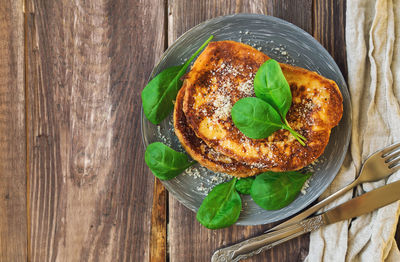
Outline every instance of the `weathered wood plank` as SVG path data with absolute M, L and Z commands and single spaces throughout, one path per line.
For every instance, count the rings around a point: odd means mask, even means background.
M 155 178 L 153 198 L 153 202 L 151 216 L 151 222 L 150 245 L 150 261 L 155 262 L 163 262 L 167 260 L 167 215 L 168 195 L 167 191 L 160 181 L 156 178 Z
M 346 55 L 345 32 L 345 19 L 346 1 L 344 0 L 335 1 L 321 0 L 314 1 L 313 16 L 314 16 L 313 23 L 313 36 L 326 48 L 338 65 L 346 80 L 347 78 L 347 64 Z
M 174 0 L 169 2 L 168 25 L 168 40 L 169 44 L 173 43 L 177 37 L 195 25 L 205 20 L 218 16 L 241 12 L 246 13 L 261 13 L 274 15 L 292 22 L 309 32 L 312 32 L 312 16 L 311 1 L 305 1 L 300 6 L 294 1 L 217 1 L 213 0 L 199 1 Z M 209 230 L 201 226 L 197 221 L 194 213 L 187 209 L 171 196 L 169 197 L 169 233 L 168 238 L 171 261 L 209 261 L 214 250 L 219 248 L 262 233 L 273 225 L 257 226 L 250 227 L 234 226 L 226 229 L 216 230 Z M 308 252 L 308 235 L 288 242 L 273 249 L 248 260 L 249 261 L 296 261 L 303 260 Z M 297 11 L 302 13 L 302 15 L 298 15 Z M 295 13 L 293 6 L 297 8 Z
M 267 6 L 265 1 L 258 1 L 254 0 L 248 1 L 237 0 L 223 1 L 210 0 L 194 1 L 172 0 L 168 0 L 168 42 L 170 46 L 179 36 L 194 26 L 208 19 L 220 16 L 236 13 L 258 13 L 265 14 L 267 11 Z
M 312 15 L 313 17 L 313 1 L 309 0 L 305 1 L 283 0 L 269 0 L 267 4 L 267 10 L 268 15 L 274 16 L 285 20 L 294 24 L 298 26 L 307 32 L 312 34 L 313 30 Z
M 163 18 L 163 0 L 137 1 L 122 0 L 110 1 L 49 1 L 33 0 L 29 3 L 28 34 L 29 51 L 28 92 L 29 159 L 31 222 L 31 239 L 32 261 L 147 261 L 149 257 L 150 213 L 153 191 L 153 177 L 143 162 L 144 151 L 140 128 L 140 93 L 154 64 L 164 49 Z
M 26 142 L 25 109 L 24 66 L 24 18 L 22 1 L 3 1 L 0 5 L 0 153 L 0 261 L 27 261 L 27 221 L 26 198 Z

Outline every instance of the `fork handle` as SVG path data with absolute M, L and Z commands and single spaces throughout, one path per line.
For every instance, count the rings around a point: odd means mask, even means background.
M 237 262 L 241 260 L 249 258 L 262 252 L 273 248 L 274 247 L 292 239 L 304 234 L 304 232 L 298 232 L 294 234 L 281 239 L 271 243 L 255 249 L 244 254 L 242 254 L 233 258 L 232 257 L 234 253 L 234 251 L 240 246 L 232 246 L 222 249 L 216 251 L 213 255 L 211 259 L 211 262 Z M 247 243 L 240 243 L 238 244 L 247 245 L 251 245 L 251 241 L 249 244 L 249 242 Z
M 278 231 L 265 234 L 245 240 L 234 245 L 223 248 L 216 251 L 211 258 L 211 262 L 236 262 L 250 257 L 272 248 L 282 243 L 306 233 L 310 232 L 319 228 L 326 223 L 322 215 L 321 215 L 305 220 L 300 223 Z
M 274 227 L 267 231 L 265 232 L 269 232 L 284 228 L 285 227 L 295 224 L 308 217 L 327 205 L 331 203 L 338 198 L 343 195 L 351 189 L 358 185 L 360 183 L 358 179 L 356 179 L 351 183 L 318 203 L 304 211 L 292 218 Z

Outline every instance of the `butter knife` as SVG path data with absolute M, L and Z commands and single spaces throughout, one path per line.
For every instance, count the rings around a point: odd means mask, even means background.
M 234 262 L 239 261 L 260 253 L 284 242 L 297 237 L 301 235 L 318 229 L 322 226 L 327 225 L 359 216 L 373 211 L 396 201 L 400 199 L 400 180 L 384 186 L 366 193 L 350 200 L 321 214 L 302 221 L 288 227 L 249 239 L 228 247 L 217 250 L 213 255 L 211 259 L 212 262 L 226 262 L 230 261 Z

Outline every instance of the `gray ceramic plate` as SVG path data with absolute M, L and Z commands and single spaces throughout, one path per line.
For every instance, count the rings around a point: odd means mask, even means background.
M 250 196 L 243 196 L 243 210 L 237 223 L 239 225 L 256 225 L 274 222 L 288 217 L 305 208 L 320 196 L 332 181 L 342 165 L 349 143 L 351 128 L 351 116 L 350 99 L 344 78 L 335 62 L 326 50 L 310 35 L 292 24 L 277 18 L 261 15 L 239 14 L 216 18 L 202 23 L 183 34 L 164 54 L 152 73 L 152 77 L 168 67 L 180 64 L 192 55 L 195 51 L 210 35 L 214 35 L 213 41 L 224 40 L 233 40 L 251 45 L 278 61 L 302 67 L 316 72 L 335 81 L 341 90 L 344 100 L 344 115 L 339 125 L 333 129 L 329 143 L 324 153 L 314 165 L 310 168 L 315 170 L 305 194 L 300 194 L 298 198 L 288 206 L 276 211 L 267 211 L 260 208 L 252 201 Z M 179 201 L 191 210 L 196 211 L 209 190 L 216 184 L 228 180 L 229 176 L 222 174 L 216 174 L 198 165 L 171 180 L 163 182 L 168 191 Z M 142 132 L 145 145 L 157 141 L 164 142 L 176 150 L 183 151 L 181 146 L 173 131 L 172 116 L 157 126 L 150 123 L 142 113 Z

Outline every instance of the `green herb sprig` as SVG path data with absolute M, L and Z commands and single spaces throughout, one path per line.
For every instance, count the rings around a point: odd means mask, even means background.
M 235 223 L 239 217 L 242 206 L 241 198 L 239 194 L 235 188 L 235 184 L 238 178 L 233 178 L 231 181 L 217 185 L 209 193 L 203 201 L 197 213 L 196 217 L 199 222 L 204 226 L 210 229 L 215 229 L 227 227 Z
M 189 161 L 188 157 L 183 153 L 178 152 L 159 142 L 151 143 L 146 149 L 145 154 L 145 161 L 148 166 L 154 175 L 158 178 L 162 180 L 168 180 L 173 178 L 182 173 L 185 169 L 189 167 L 195 163 L 195 161 Z
M 304 184 L 311 175 L 311 173 L 304 174 L 296 171 L 288 172 L 267 172 L 260 174 L 255 178 L 251 177 L 239 179 L 235 178 L 227 182 L 217 185 L 209 193 L 203 201 L 196 215 L 197 220 L 204 226 L 210 229 L 216 229 L 226 227 L 235 223 L 239 217 L 242 206 L 241 199 L 239 193 L 244 194 L 250 194 L 255 203 L 265 210 L 275 210 L 283 208 L 293 202 L 300 192 Z
M 257 139 L 265 138 L 277 130 L 284 128 L 280 115 L 276 111 L 271 105 L 264 101 L 258 98 L 254 97 L 246 97 L 236 102 L 232 108 L 231 113 L 233 122 L 239 129 L 245 135 L 250 138 Z
M 236 102 L 232 108 L 231 113 L 233 122 L 243 134 L 251 138 L 256 139 L 266 138 L 279 129 L 286 129 L 298 140 L 301 145 L 305 146 L 306 138 L 291 128 L 286 119 L 286 115 L 291 105 L 292 97 L 289 85 L 285 78 L 278 62 L 272 59 L 270 59 L 263 64 L 258 70 L 254 79 L 254 88 L 256 97 L 251 97 L 243 98 Z
M 185 73 L 190 64 L 193 60 L 208 43 L 214 38 L 212 34 L 190 58 L 185 64 L 172 67 L 166 69 L 160 73 L 149 82 L 143 90 L 141 94 L 144 114 L 148 120 L 154 124 L 158 124 L 170 114 L 174 107 L 173 100 L 175 100 L 177 94 L 183 83 L 181 78 Z
M 292 202 L 297 197 L 301 190 L 304 184 L 311 175 L 311 173 L 303 174 L 299 172 L 292 171 L 288 172 L 279 172 L 281 173 L 267 172 L 263 173 L 257 176 L 251 187 L 250 194 L 255 203 L 261 207 L 267 210 L 275 210 L 280 209 L 286 206 Z
M 236 190 L 240 193 L 246 195 L 250 195 L 250 191 L 253 183 L 255 179 L 255 177 L 245 177 L 247 178 L 242 178 L 237 181 L 235 185 Z

